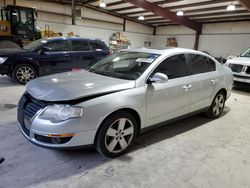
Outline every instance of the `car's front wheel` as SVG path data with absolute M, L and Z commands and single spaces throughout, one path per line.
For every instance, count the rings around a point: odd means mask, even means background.
M 12 72 L 12 78 L 17 82 L 21 84 L 25 84 L 29 81 L 37 77 L 37 73 L 34 67 L 28 64 L 19 64 L 15 66 Z
M 219 117 L 222 113 L 224 109 L 226 98 L 224 92 L 220 91 L 221 92 L 218 92 L 214 98 L 212 103 L 207 113 L 208 117 L 213 118 L 211 119 L 215 119 Z
M 105 156 L 110 157 L 115 157 L 119 156 L 123 154 L 130 148 L 134 141 L 136 137 L 137 133 L 137 123 L 134 117 L 129 113 L 125 111 L 120 111 L 111 115 L 107 118 L 104 121 L 101 125 L 101 127 L 97 134 L 96 140 L 95 142 L 95 146 L 98 151 Z

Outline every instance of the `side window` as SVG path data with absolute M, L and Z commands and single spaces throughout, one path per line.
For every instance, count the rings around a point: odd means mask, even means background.
M 166 59 L 158 65 L 159 66 L 155 69 L 153 74 L 157 72 L 163 73 L 167 75 L 169 79 L 172 79 L 186 76 L 188 75 L 188 71 L 186 61 L 185 55 L 183 54 L 179 54 L 181 55 L 175 55 L 170 57 Z
M 211 71 L 215 71 L 216 69 L 216 65 L 214 61 L 212 59 L 208 58 L 209 64 L 209 70 Z
M 76 40 L 72 40 L 72 51 L 89 51 L 90 49 L 89 43 L 86 41 Z
M 55 52 L 60 51 L 68 51 L 68 41 L 66 40 L 63 40 L 59 41 L 55 41 L 51 42 L 46 45 L 46 46 L 51 49 L 49 50 Z
M 104 49 L 103 45 L 100 44 L 96 42 L 90 42 L 90 46 L 91 45 L 93 50 L 97 50 L 98 51 L 99 50 L 103 50 Z
M 197 74 L 204 73 L 208 72 L 216 70 L 215 69 L 215 62 L 211 59 L 205 56 L 194 54 L 189 54 L 190 60 L 190 64 L 192 72 L 192 74 Z

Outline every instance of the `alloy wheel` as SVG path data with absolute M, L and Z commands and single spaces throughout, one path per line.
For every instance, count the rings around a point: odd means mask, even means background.
M 27 67 L 23 66 L 25 67 L 21 67 L 17 70 L 16 74 L 16 77 L 20 82 L 25 83 L 26 83 L 31 80 L 35 78 L 35 75 L 34 71 L 29 67 Z
M 224 107 L 224 104 L 225 100 L 223 95 L 222 94 L 218 94 L 220 95 L 217 95 L 214 101 L 212 110 L 214 115 L 217 116 L 219 116 L 222 111 Z
M 105 145 L 108 151 L 112 153 L 118 153 L 124 151 L 130 144 L 133 138 L 135 130 L 134 131 L 134 127 L 132 123 L 129 119 L 125 118 L 120 118 L 111 124 L 106 133 L 105 138 Z

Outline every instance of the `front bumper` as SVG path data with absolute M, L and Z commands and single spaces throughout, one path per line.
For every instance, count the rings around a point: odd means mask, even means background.
M 24 130 L 23 126 L 19 123 L 19 128 L 21 132 L 26 139 L 32 143 L 36 145 L 44 148 L 55 149 L 70 149 L 85 148 L 89 148 L 93 146 L 93 142 L 92 141 L 87 139 L 91 134 L 94 138 L 95 134 L 95 131 L 84 131 L 76 133 L 75 136 L 66 138 L 69 139 L 64 143 L 57 144 L 52 142 L 52 138 L 57 139 L 59 139 L 56 137 L 51 137 L 47 136 L 51 133 L 42 133 L 31 129 L 29 136 Z M 64 138 L 60 138 L 61 139 L 65 139 L 66 137 Z M 48 140 L 50 139 L 51 141 Z
M 69 149 L 73 148 L 93 145 L 96 132 L 96 129 L 92 129 L 86 128 L 85 123 L 87 125 L 83 118 L 70 119 L 59 123 L 53 123 L 47 120 L 42 120 L 38 118 L 44 107 L 42 102 L 35 99 L 30 96 L 23 96 L 20 100 L 18 106 L 18 113 L 17 118 L 19 123 L 19 127 L 23 136 L 31 142 L 42 147 L 58 149 L 63 149 L 67 148 Z
M 0 65 L 0 75 L 9 75 L 9 66 L 1 64 Z
M 234 74 L 234 77 L 233 78 L 235 82 L 240 82 L 250 84 L 250 76 L 247 76 L 244 74 L 245 75 L 241 74 Z

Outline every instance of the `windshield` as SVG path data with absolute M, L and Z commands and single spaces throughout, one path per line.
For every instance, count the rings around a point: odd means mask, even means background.
M 94 73 L 108 76 L 118 78 L 130 80 L 135 80 L 140 77 L 147 68 L 160 56 L 159 54 L 155 54 L 139 52 L 119 52 L 111 55 L 105 58 L 96 64 L 90 67 L 87 71 L 94 72 Z
M 240 56 L 243 57 L 250 57 L 250 48 L 249 48 Z
M 41 48 L 42 45 L 48 42 L 46 41 L 48 40 L 40 39 L 38 40 L 37 40 L 23 47 L 23 49 L 30 50 L 36 50 L 40 48 Z

